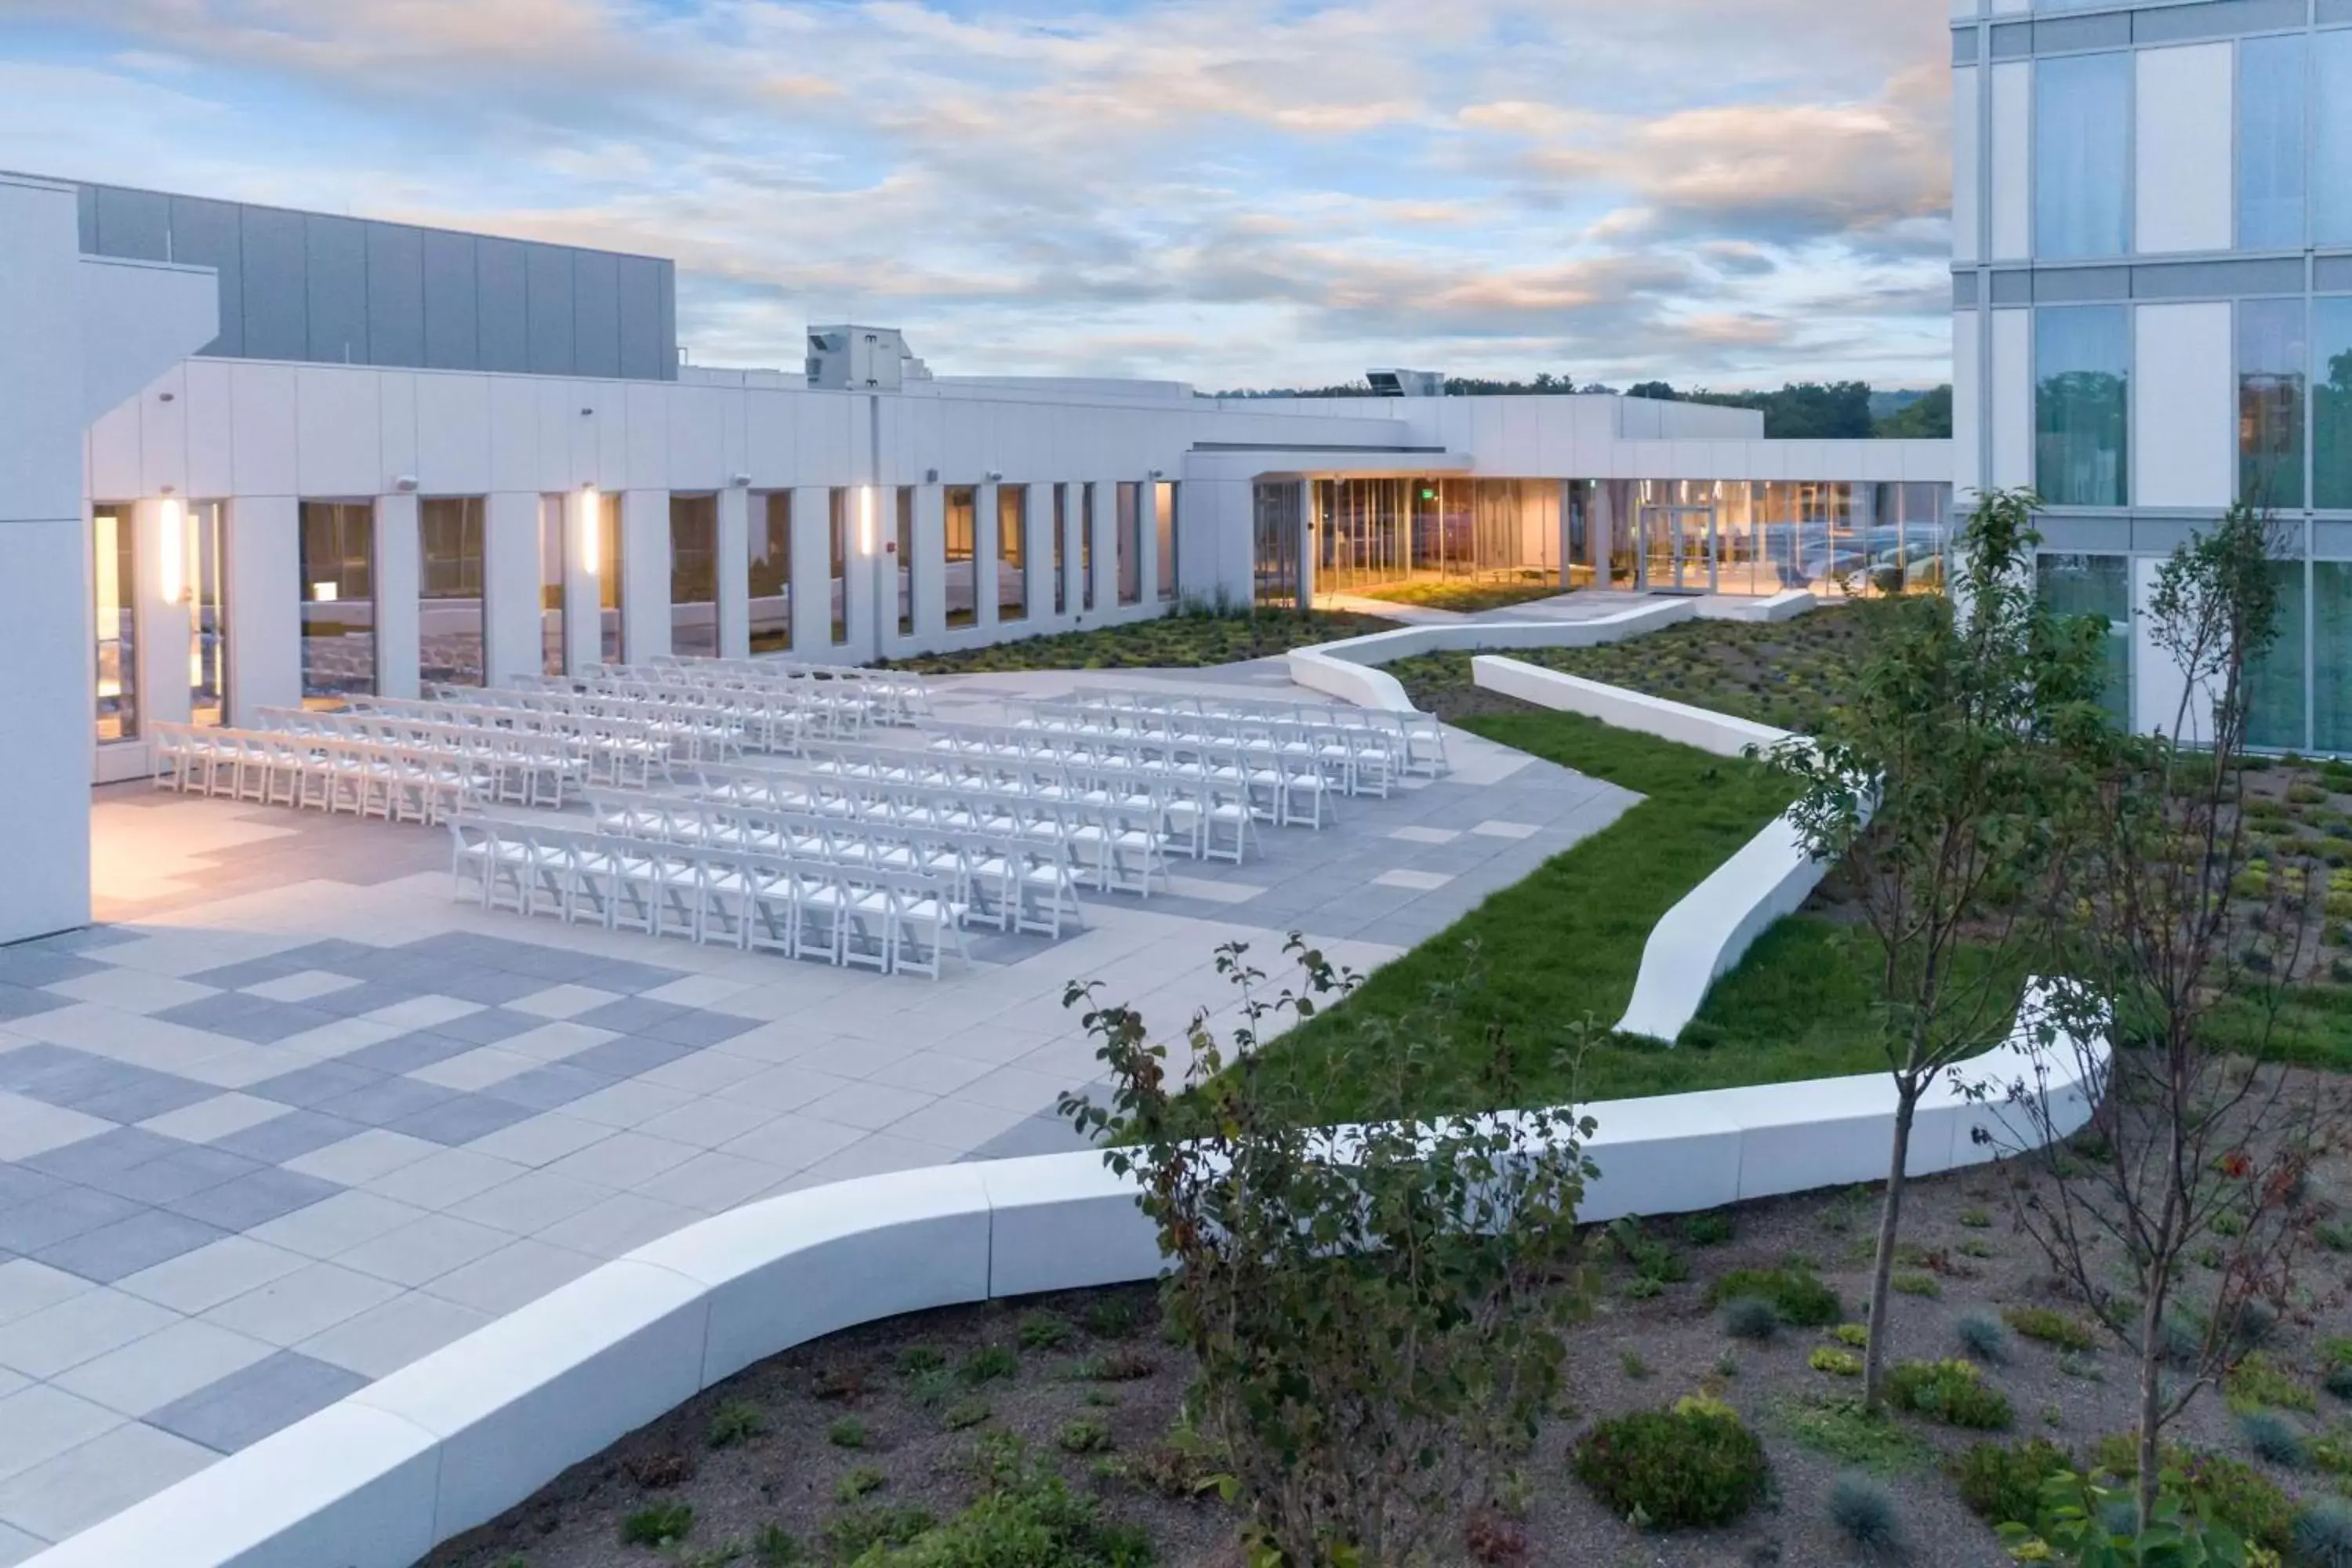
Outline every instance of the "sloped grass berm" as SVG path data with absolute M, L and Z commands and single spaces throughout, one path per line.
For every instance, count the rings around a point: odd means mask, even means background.
M 1399 623 L 1377 616 L 1349 612 L 1318 611 L 1303 616 L 1294 612 L 1270 611 L 1252 615 L 1189 612 L 880 663 L 880 668 L 908 669 L 928 675 L 1116 668 L 1196 668 L 1277 656 L 1296 647 L 1393 629 Z

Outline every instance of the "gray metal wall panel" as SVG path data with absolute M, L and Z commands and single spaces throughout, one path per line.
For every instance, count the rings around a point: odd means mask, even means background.
M 2313 287 L 2317 291 L 2352 291 L 2352 257 L 2317 257 L 2313 261 Z
M 2304 26 L 2306 20 L 2305 0 L 2211 0 L 2208 4 L 2168 6 L 2132 13 L 2133 37 L 2137 42 L 2147 43 L 2237 35 L 2245 32 Z
M 366 296 L 370 363 L 379 365 L 414 367 L 425 364 L 423 282 L 422 231 L 404 226 L 371 222 L 366 226 Z
M 481 368 L 477 310 L 477 243 L 472 237 L 425 230 L 422 236 L 422 288 L 424 306 L 424 364 L 433 368 L 471 370 Z
M 2038 21 L 2034 26 L 2034 48 L 2037 53 L 2129 47 L 2132 41 L 2131 17 L 2126 13 L 2118 13 L 2091 16 L 2059 18 Z
M 239 208 L 236 204 L 179 196 L 170 198 L 173 253 L 177 262 L 215 268 L 219 275 L 219 335 L 198 353 L 232 357 L 244 353 L 242 243 Z
M 2136 518 L 2131 520 L 2131 542 L 2133 552 L 2140 553 L 2168 554 L 2180 545 L 2188 542 L 2200 525 L 2198 521 L 2182 519 Z
M 368 363 L 366 226 L 358 219 L 314 214 L 304 216 L 310 359 L 320 363 Z
M 529 299 L 526 246 L 518 241 L 481 237 L 476 242 L 478 367 L 486 371 L 523 372 L 531 369 L 529 348 Z
M 660 379 L 662 372 L 660 264 L 651 258 L 624 256 L 617 258 L 619 375 L 637 379 Z
M 2034 524 L 2042 535 L 2042 553 L 2126 553 L 2132 545 L 2132 525 L 2127 519 L 2116 518 L 2057 517 L 2044 513 Z
M 2022 270 L 2003 270 L 1990 273 L 1990 302 L 1995 305 L 2020 305 L 2032 302 L 2033 289 L 2032 274 Z
M 1953 273 L 1953 304 L 1956 309 L 1973 308 L 1978 302 L 1979 289 L 1978 276 L 1973 270 Z
M 677 379 L 679 357 L 677 350 L 676 310 L 676 270 L 674 261 L 662 259 L 657 262 L 660 274 L 659 299 L 660 310 L 658 338 L 661 364 L 658 376 L 666 381 Z
M 304 217 L 302 214 L 247 206 L 240 209 L 240 247 L 242 261 L 244 353 L 249 358 L 298 360 L 309 357 Z
M 616 258 L 609 253 L 576 250 L 572 253 L 573 300 L 573 374 L 614 378 L 621 374 L 621 338 Z
M 533 374 L 571 374 L 574 364 L 573 346 L 572 254 L 567 247 L 526 243 L 527 276 L 528 367 Z
M 2352 522 L 2336 521 L 2315 521 L 2312 526 L 2312 553 L 2315 558 L 2336 560 L 2352 559 Z
M 2322 25 L 2352 21 L 2352 0 L 2316 0 L 2315 20 Z
M 2132 279 L 2129 269 L 2122 267 L 2100 267 L 2039 270 L 2032 274 L 2032 294 L 2035 301 L 2053 303 L 2127 299 L 2131 296 Z
M 1990 30 L 1990 56 L 1996 59 L 2031 55 L 2033 46 L 2033 28 L 2031 23 L 1997 24 Z
M 83 254 L 100 255 L 98 244 L 97 205 L 96 187 L 85 184 L 77 187 L 77 203 L 79 247 Z
M 159 261 L 173 260 L 169 251 L 169 198 L 152 193 L 102 186 L 96 191 L 97 254 L 111 257 Z
M 1953 29 L 1951 61 L 1955 66 L 1967 66 L 1978 64 L 1979 30 L 1972 25 Z
M 2304 265 L 2297 258 L 2278 258 L 2136 266 L 2132 270 L 2134 297 L 2151 299 L 2301 292 L 2304 287 Z

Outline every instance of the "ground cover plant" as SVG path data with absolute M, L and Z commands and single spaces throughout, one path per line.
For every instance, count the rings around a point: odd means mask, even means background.
M 1475 613 L 1554 597 L 1567 592 L 1553 574 L 1528 574 L 1519 577 L 1497 579 L 1423 579 L 1351 592 L 1349 596 L 1462 613 Z
M 1281 655 L 1295 647 L 1394 628 L 1399 623 L 1370 615 L 1342 611 L 1231 613 L 1202 608 L 1183 610 L 1163 616 L 1013 640 L 985 647 L 882 662 L 881 668 L 902 668 L 926 674 L 990 673 L 1042 670 L 1208 667 Z

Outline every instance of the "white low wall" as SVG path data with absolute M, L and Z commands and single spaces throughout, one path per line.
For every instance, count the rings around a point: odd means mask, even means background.
M 1545 708 L 1585 715 L 1616 727 L 1655 736 L 1727 757 L 1743 756 L 1750 750 L 1767 750 L 1790 738 L 1792 732 L 1508 658 L 1480 655 L 1472 659 L 1474 683 L 1479 687 Z
M 1291 679 L 1297 684 L 1362 707 L 1391 711 L 1415 711 L 1400 683 L 1375 667 L 1396 659 L 1441 651 L 1592 646 L 1620 641 L 1698 616 L 1700 600 L 1667 597 L 1607 616 L 1580 621 L 1465 622 L 1411 626 L 1292 650 L 1287 656 Z
M 1160 1270 L 1155 1235 L 1125 1183 L 1087 1152 L 927 1169 L 827 1185 L 753 1205 L 688 1227 L 603 1268 L 41 1553 L 31 1568 L 407 1568 L 438 1542 L 495 1517 L 575 1463 L 755 1361 L 852 1325 L 937 1306 L 1154 1279 Z M 1872 1075 L 1592 1104 L 1598 1171 L 1580 1212 L 1581 1221 L 1700 1211 L 1746 1200 L 1884 1177 L 1895 1098 L 1886 1075 Z M 2040 1085 L 2055 1128 L 2070 1132 L 2088 1118 L 2080 1071 L 2105 1058 L 2062 1043 L 2040 1058 L 2050 1076 L 2037 1077 L 2031 1047 L 2017 1042 L 1960 1065 L 1925 1099 L 1915 1124 L 1910 1171 L 1923 1176 L 1990 1160 L 1972 1130 L 2001 1130 L 2000 1093 L 1980 1105 L 1959 1084 Z

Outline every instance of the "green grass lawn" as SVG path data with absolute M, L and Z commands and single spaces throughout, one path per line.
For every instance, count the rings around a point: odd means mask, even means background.
M 1875 1043 L 1860 1028 L 1780 1032 L 1769 1026 L 1716 1033 L 1712 1046 L 1672 1047 L 1615 1037 L 1590 1047 L 1573 1081 L 1569 1056 L 1574 1024 L 1589 1015 L 1605 1032 L 1627 1005 L 1646 939 L 1660 916 L 1788 804 L 1789 786 L 1752 762 L 1727 760 L 1564 713 L 1480 715 L 1465 722 L 1480 734 L 1645 795 L 1613 826 L 1554 857 L 1521 883 L 1496 893 L 1451 928 L 1372 974 L 1351 997 L 1268 1046 L 1251 1068 L 1301 1118 L 1328 1121 L 1396 1114 L 1408 1096 L 1419 1110 L 1484 1108 L 1493 1097 L 1481 1074 L 1490 1029 L 1501 1029 L 1521 1102 L 1614 1098 L 1866 1070 L 1879 1064 Z M 1373 1019 L 1413 1020 L 1415 1059 L 1402 1082 L 1391 1070 L 1364 1071 L 1362 1053 L 1378 1047 L 1366 1026 Z M 1461 979 L 1470 942 L 1485 978 L 1431 1011 L 1432 992 Z
M 1478 581 L 1450 579 L 1419 580 L 1356 592 L 1353 596 L 1416 606 L 1471 614 L 1557 596 L 1568 591 L 1553 576 L 1538 581 Z
M 1158 618 L 1033 637 L 977 648 L 883 662 L 882 667 L 934 674 L 1067 669 L 1201 668 L 1279 655 L 1297 647 L 1394 628 L 1399 623 L 1366 614 L 1318 611 L 1306 616 L 1294 612 L 1272 611 L 1255 615 L 1174 614 Z

